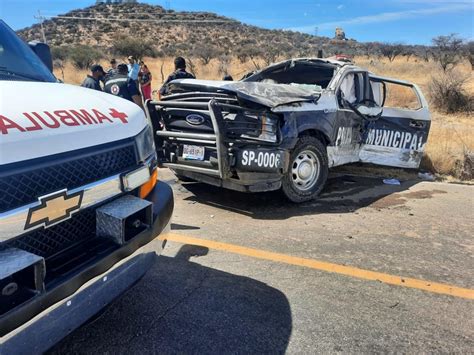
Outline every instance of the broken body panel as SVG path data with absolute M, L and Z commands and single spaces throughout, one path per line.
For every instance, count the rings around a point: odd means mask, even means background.
M 415 168 L 419 166 L 425 146 L 430 125 L 430 116 L 427 103 L 417 86 L 408 82 L 376 76 L 363 69 L 348 63 L 321 59 L 294 59 L 276 64 L 248 76 L 240 82 L 194 80 L 190 79 L 176 80 L 170 84 L 171 95 L 158 102 L 147 102 L 148 113 L 157 133 L 156 145 L 163 165 L 174 169 L 178 174 L 209 183 L 244 191 L 266 191 L 280 188 L 282 178 L 290 168 L 290 154 L 301 137 L 305 135 L 314 136 L 326 146 L 328 168 L 354 162 L 363 162 L 396 167 Z M 398 107 L 392 107 L 391 94 L 404 98 L 397 91 L 400 86 L 413 94 L 415 107 L 405 107 L 398 101 Z M 204 147 L 197 150 L 191 147 Z M 197 155 L 188 154 L 190 150 Z

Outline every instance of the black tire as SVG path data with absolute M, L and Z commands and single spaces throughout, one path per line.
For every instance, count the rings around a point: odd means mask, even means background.
M 295 203 L 299 203 L 315 199 L 321 192 L 326 182 L 328 175 L 328 160 L 326 147 L 318 138 L 310 136 L 302 136 L 298 141 L 290 155 L 288 170 L 282 180 L 282 191 L 289 200 Z M 302 178 L 308 175 L 307 179 Z

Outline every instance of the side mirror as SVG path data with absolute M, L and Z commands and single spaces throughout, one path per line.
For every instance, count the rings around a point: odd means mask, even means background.
M 45 43 L 40 42 L 35 40 L 28 43 L 29 46 L 41 60 L 52 73 L 53 70 L 53 64 L 51 52 L 50 47 Z
M 383 109 L 382 107 L 378 106 L 373 107 L 369 107 L 364 105 L 359 105 L 357 108 L 357 109 L 360 113 L 361 114 L 368 117 L 378 117 L 382 115 Z

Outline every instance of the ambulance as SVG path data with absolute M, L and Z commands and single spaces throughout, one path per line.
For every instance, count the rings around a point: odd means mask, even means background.
M 133 103 L 106 93 L 61 83 L 52 74 L 51 54 L 47 45 L 35 42 L 26 45 L 4 22 L 0 20 L 0 354 L 44 352 L 93 316 L 139 280 L 152 265 L 164 242 L 157 237 L 166 233 L 173 210 L 173 195 L 170 187 L 158 179 L 157 162 L 152 129 L 142 109 Z

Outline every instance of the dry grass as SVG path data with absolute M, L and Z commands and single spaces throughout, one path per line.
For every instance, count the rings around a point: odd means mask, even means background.
M 472 116 L 459 114 L 443 115 L 433 111 L 432 116 L 432 123 L 425 154 L 424 167 L 429 168 L 440 174 L 453 175 L 457 175 L 456 165 L 463 161 L 465 153 L 474 151 L 474 124 Z
M 456 162 L 462 160 L 465 153 L 474 151 L 474 120 L 472 116 L 467 114 L 455 114 L 447 115 L 432 111 L 432 123 L 424 160 L 422 166 L 442 175 L 456 175 Z M 428 86 L 431 76 L 439 70 L 434 62 L 425 62 L 419 59 L 412 59 L 408 61 L 404 58 L 398 58 L 391 63 L 386 60 L 370 59 L 362 56 L 355 58 L 356 64 L 368 69 L 376 74 L 411 81 L 420 86 L 425 95 L 428 91 Z M 160 89 L 162 82 L 173 69 L 173 58 L 144 58 L 153 75 L 152 90 Z M 196 58 L 193 62 L 196 68 L 196 74 L 198 78 L 207 79 L 221 79 L 223 75 L 219 61 L 215 59 L 204 67 Z M 260 61 L 256 63 L 251 62 L 241 63 L 234 57 L 228 67 L 228 73 L 236 79 L 240 78 L 247 72 L 256 69 L 255 63 L 263 68 L 264 64 Z M 64 71 L 64 82 L 78 84 L 86 77 L 86 71 L 79 71 L 67 64 Z M 469 78 L 465 87 L 470 95 L 474 95 L 474 78 L 469 63 L 463 63 L 456 69 Z M 394 94 L 394 104 L 409 98 L 410 93 L 400 92 Z M 57 77 L 62 78 L 61 72 L 56 70 Z M 105 60 L 102 64 L 105 68 L 109 68 Z

